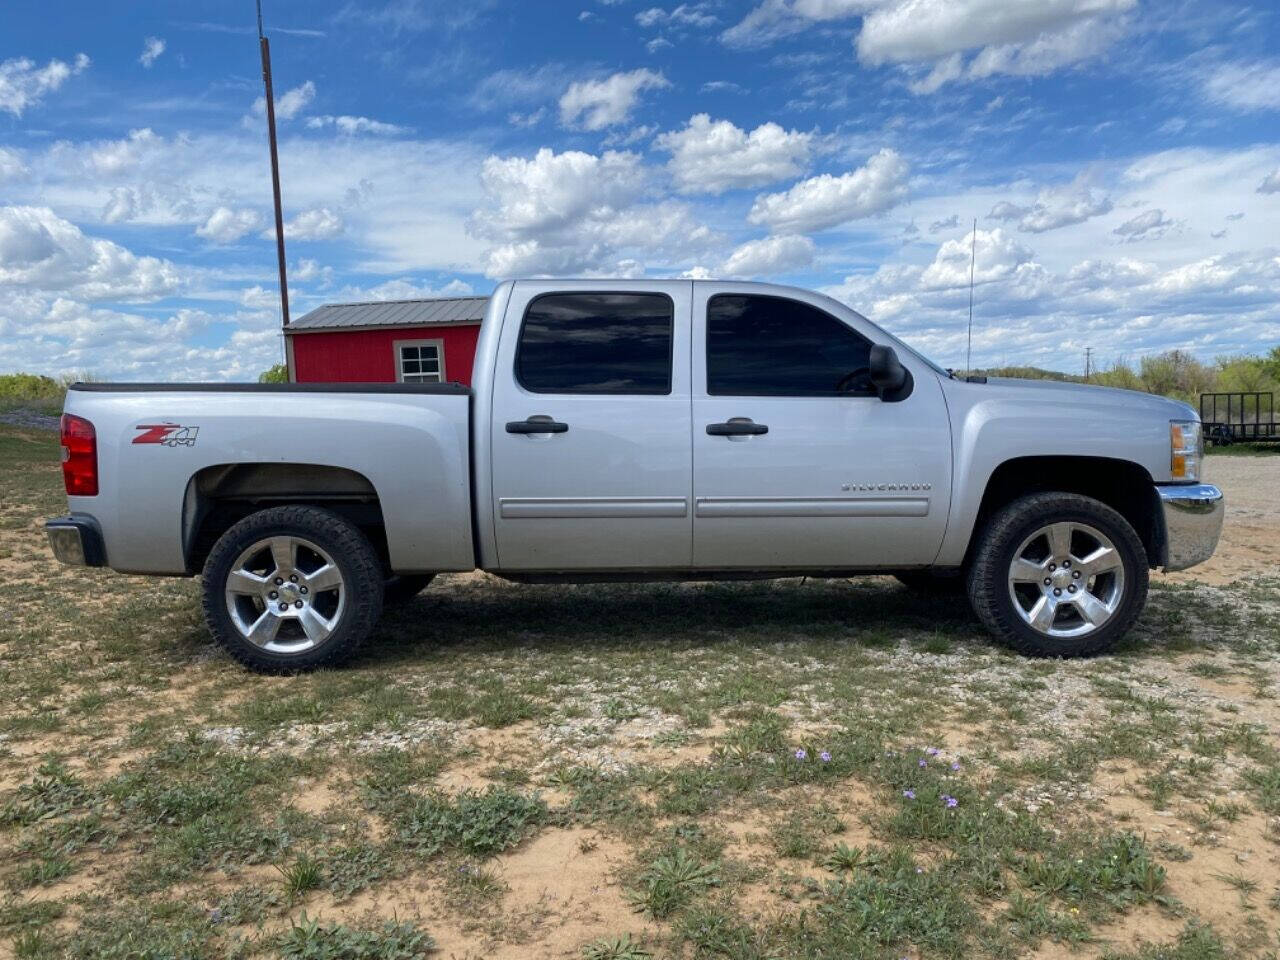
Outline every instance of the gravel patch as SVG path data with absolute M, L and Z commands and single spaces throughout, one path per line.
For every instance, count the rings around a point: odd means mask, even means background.
M 60 420 L 59 416 L 53 416 L 22 409 L 0 413 L 0 424 L 4 424 L 26 428 L 55 431 L 59 430 Z

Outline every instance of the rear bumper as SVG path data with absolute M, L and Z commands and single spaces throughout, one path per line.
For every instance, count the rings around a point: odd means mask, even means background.
M 1164 533 L 1163 567 L 1170 571 L 1183 570 L 1203 562 L 1210 558 L 1216 548 L 1222 529 L 1225 507 L 1223 495 L 1217 487 L 1207 484 L 1157 485 L 1156 489 L 1161 504 Z
M 101 531 L 96 521 L 92 517 L 71 515 L 46 521 L 45 528 L 55 558 L 65 564 L 91 566 L 106 566 L 106 558 Z

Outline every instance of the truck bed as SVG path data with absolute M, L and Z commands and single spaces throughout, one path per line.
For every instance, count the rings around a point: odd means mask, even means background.
M 97 497 L 69 497 L 70 512 L 91 514 L 101 527 L 109 566 L 127 572 L 181 575 L 198 571 L 201 520 L 230 501 L 263 503 L 308 491 L 385 517 L 386 551 L 391 568 L 400 573 L 472 569 L 475 561 L 471 524 L 470 389 L 460 384 L 351 384 L 106 383 L 71 385 L 65 412 L 91 421 L 96 432 L 100 487 Z

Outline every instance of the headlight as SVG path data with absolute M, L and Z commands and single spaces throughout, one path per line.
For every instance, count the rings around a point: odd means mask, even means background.
M 1198 481 L 1200 476 L 1200 466 L 1203 455 L 1203 439 L 1200 420 L 1170 421 L 1171 475 L 1174 480 Z

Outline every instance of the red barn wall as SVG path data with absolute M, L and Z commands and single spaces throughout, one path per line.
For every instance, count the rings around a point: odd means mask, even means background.
M 393 343 L 404 340 L 442 340 L 444 352 L 444 379 L 470 385 L 475 352 L 480 328 L 478 324 L 445 326 L 439 325 L 365 330 L 359 329 L 291 334 L 293 375 L 296 382 L 396 382 L 396 359 Z

